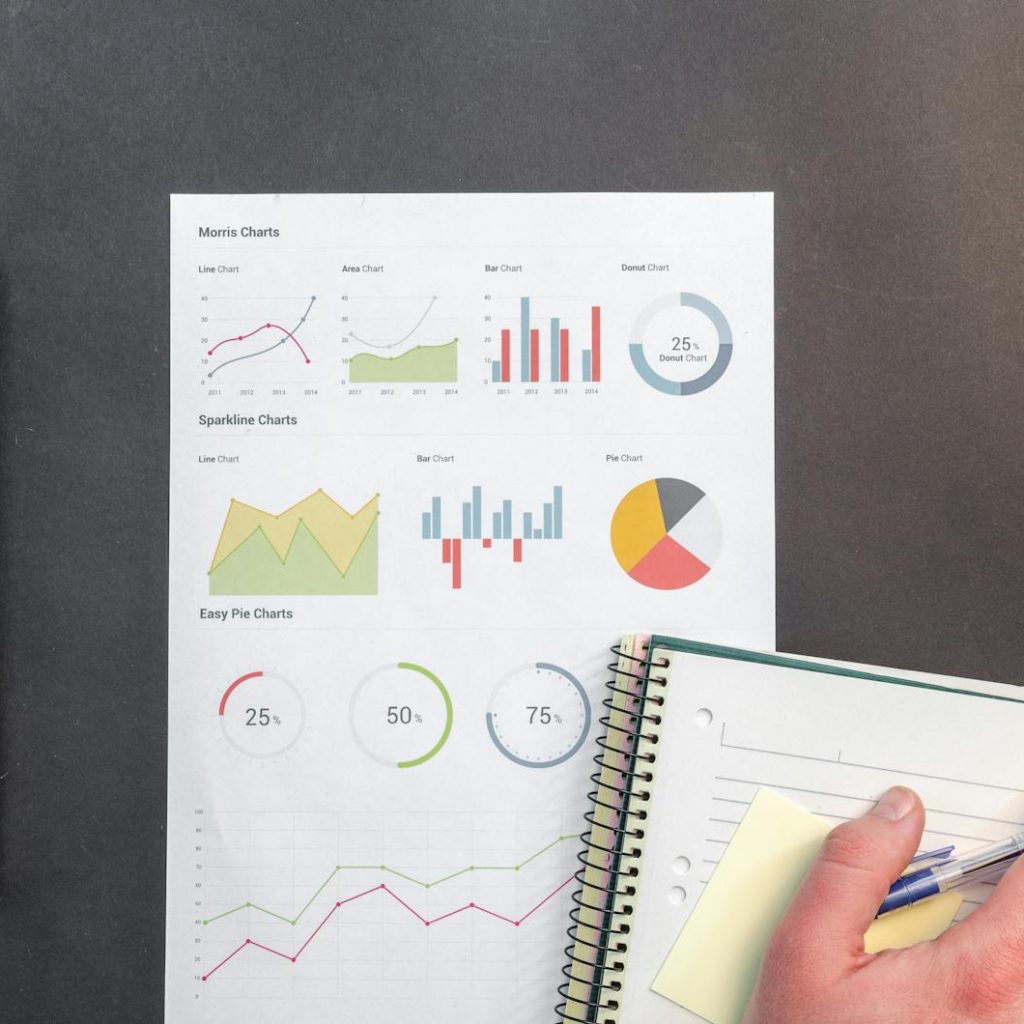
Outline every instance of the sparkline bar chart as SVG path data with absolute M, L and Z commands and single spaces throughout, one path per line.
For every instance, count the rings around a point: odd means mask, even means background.
M 421 540 L 440 542 L 442 564 L 451 566 L 451 585 L 454 590 L 462 589 L 462 563 L 464 542 L 479 541 L 483 550 L 494 550 L 496 542 L 510 542 L 513 563 L 523 562 L 525 541 L 559 541 L 563 539 L 563 487 L 556 484 L 552 490 L 551 500 L 543 503 L 539 516 L 533 511 L 515 511 L 512 499 L 504 498 L 485 520 L 482 486 L 472 486 L 470 501 L 461 502 L 461 528 L 447 531 L 441 496 L 433 496 L 430 509 L 421 513 Z M 491 525 L 489 531 L 484 530 L 485 521 Z

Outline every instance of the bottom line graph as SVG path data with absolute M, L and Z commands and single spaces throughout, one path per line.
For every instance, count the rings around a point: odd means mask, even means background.
M 575 879 L 572 874 L 518 918 L 511 918 L 473 902 L 464 905 L 432 918 L 426 918 L 383 883 L 335 903 L 294 954 L 287 953 L 247 938 L 222 960 L 200 977 L 204 983 L 247 948 L 258 949 L 294 964 L 328 922 L 341 907 L 377 893 L 386 894 L 427 927 L 468 911 L 477 911 L 518 928 Z

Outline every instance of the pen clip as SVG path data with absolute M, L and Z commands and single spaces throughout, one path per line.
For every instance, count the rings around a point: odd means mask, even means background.
M 908 865 L 907 871 L 913 870 L 917 871 L 949 860 L 955 850 L 955 845 L 949 845 L 934 851 L 927 851 L 919 853 L 912 858 Z

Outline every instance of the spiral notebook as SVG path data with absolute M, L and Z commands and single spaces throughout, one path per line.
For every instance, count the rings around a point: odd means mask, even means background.
M 738 1020 L 756 976 L 760 950 L 733 976 L 721 977 L 721 946 L 742 927 L 743 906 L 736 909 L 736 928 L 727 919 L 699 929 L 686 928 L 718 865 L 755 798 L 767 790 L 801 814 L 812 811 L 830 826 L 864 813 L 886 788 L 898 782 L 916 788 L 928 810 L 923 850 L 952 845 L 965 850 L 1024 827 L 1024 777 L 1020 775 L 1019 738 L 1024 727 L 1024 691 L 1012 686 L 758 653 L 659 636 L 629 636 L 617 647 L 601 736 L 580 860 L 558 1016 L 564 1024 L 643 1024 L 711 1020 L 717 1024 Z M 985 900 L 989 887 L 967 890 L 955 916 L 960 919 Z

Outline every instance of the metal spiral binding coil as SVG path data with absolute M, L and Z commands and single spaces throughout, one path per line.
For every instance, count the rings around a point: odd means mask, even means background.
M 598 768 L 590 777 L 596 788 L 587 795 L 593 807 L 583 816 L 590 828 L 580 836 L 583 847 L 576 856 L 582 866 L 573 874 L 580 887 L 570 895 L 575 905 L 570 909 L 569 945 L 564 949 L 567 960 L 561 971 L 566 980 L 557 987 L 562 1000 L 555 1008 L 559 1023 L 592 1024 L 599 1019 L 605 1024 L 615 1024 L 622 984 L 618 976 L 624 972 L 630 924 L 622 919 L 632 915 L 632 904 L 615 905 L 617 900 L 632 898 L 637 892 L 632 880 L 638 877 L 641 848 L 635 844 L 644 838 L 647 810 L 634 805 L 648 803 L 656 754 L 638 752 L 641 739 L 657 744 L 661 713 L 648 713 L 648 704 L 657 709 L 664 705 L 663 695 L 648 692 L 651 684 L 664 688 L 668 679 L 651 675 L 652 664 L 648 641 L 641 644 L 642 658 L 617 646 L 610 648 L 618 660 L 608 666 L 613 675 L 606 685 L 611 694 L 601 702 L 610 713 L 599 718 L 606 731 L 596 739 L 600 751 L 593 759 Z M 586 879 L 587 870 L 597 867 L 595 856 L 608 860 L 606 883 L 600 886 Z M 585 910 L 600 917 L 600 925 L 580 918 Z M 611 720 L 616 711 L 630 720 L 626 727 Z M 574 983 L 589 990 L 586 996 L 569 993 Z M 618 776 L 618 786 L 601 778 L 607 770 Z M 622 802 L 616 805 L 600 798 L 616 793 Z M 634 688 L 622 688 L 623 679 L 634 680 Z M 600 809 L 606 812 L 606 822 L 597 818 Z M 584 977 L 576 973 L 577 966 L 583 969 Z

